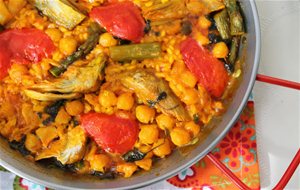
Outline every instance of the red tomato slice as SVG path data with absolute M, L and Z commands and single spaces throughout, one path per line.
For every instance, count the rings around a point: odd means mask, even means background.
M 109 152 L 114 153 L 118 153 L 123 154 L 127 152 L 132 149 L 138 137 L 139 129 L 138 124 L 135 120 L 126 118 L 121 118 L 120 116 L 103 114 L 101 113 L 89 113 L 81 116 L 81 125 L 85 130 L 95 141 L 100 147 Z
M 188 38 L 180 44 L 180 50 L 184 61 L 186 65 L 189 69 L 197 78 L 199 83 L 204 86 L 208 92 L 209 92 L 215 97 L 220 97 L 223 93 L 227 85 L 229 77 L 225 68 L 222 62 L 217 59 L 208 51 L 198 44 L 198 42 L 191 38 Z
M 32 62 L 36 63 L 40 61 L 46 57 L 50 57 L 52 53 L 55 49 L 55 47 L 52 41 L 48 35 L 42 31 L 35 29 L 15 29 L 9 30 L 4 32 L 0 34 L 0 71 L 1 69 L 0 79 L 4 78 L 7 74 L 7 72 L 11 65 L 11 61 L 14 61 L 25 64 L 25 63 Z
M 94 8 L 90 13 L 90 17 L 100 24 L 102 26 L 109 32 L 115 36 L 124 39 L 130 40 L 134 42 L 140 42 L 140 41 L 144 35 L 144 29 L 146 25 L 141 13 L 140 9 L 131 2 L 127 1 L 124 2 L 120 2 L 108 4 L 109 5 Z

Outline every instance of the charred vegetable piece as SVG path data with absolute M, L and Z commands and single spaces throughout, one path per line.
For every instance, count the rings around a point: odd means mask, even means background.
M 181 33 L 185 35 L 190 35 L 192 32 L 192 23 L 189 21 L 184 21 L 182 22 Z
M 121 74 L 120 79 L 121 83 L 126 87 L 133 90 L 140 99 L 146 104 L 150 102 L 157 102 L 154 107 L 160 109 L 163 113 L 174 116 L 180 121 L 186 121 L 191 119 L 189 115 L 180 101 L 176 95 L 172 91 L 166 81 L 162 79 L 155 76 L 152 72 L 147 70 L 137 69 L 138 70 L 129 71 Z M 164 94 L 165 99 L 161 99 L 158 103 L 157 99 L 161 96 L 162 92 L 166 93 L 166 95 Z
M 10 12 L 7 8 L 6 5 L 3 0 L 0 0 L 0 24 L 3 25 L 7 23 L 12 17 L 11 13 Z
M 243 17 L 242 17 L 239 6 L 238 5 L 236 0 L 224 0 L 224 2 L 228 11 L 230 19 L 230 27 L 231 35 L 235 36 L 236 35 L 243 35 L 245 32 Z
M 94 8 L 90 13 L 90 17 L 97 22 L 109 32 L 115 36 L 120 38 L 129 40 L 135 42 L 140 42 L 140 41 L 144 35 L 144 29 L 146 25 L 141 13 L 140 9 L 130 1 L 123 2 L 117 2 L 102 6 Z
M 145 158 L 146 154 L 139 151 L 139 150 L 135 148 L 135 149 L 132 150 L 123 155 L 122 158 L 127 162 L 134 162 L 139 160 L 143 160 L 141 159 Z
M 55 119 L 61 107 L 64 105 L 65 101 L 64 100 L 60 100 L 55 102 L 54 103 L 49 105 L 46 107 L 45 106 L 44 112 L 50 115 L 50 117 L 46 120 L 50 120 L 48 121 L 53 122 Z
M 199 83 L 210 93 L 215 97 L 221 97 L 227 85 L 228 81 L 228 75 L 226 71 L 222 62 L 217 59 L 204 48 L 198 44 L 199 43 L 190 37 L 181 43 L 180 48 L 181 53 L 184 61 L 186 65 L 189 69 L 197 78 Z
M 116 46 L 110 47 L 110 57 L 115 61 L 124 61 L 137 60 L 141 60 L 155 58 L 159 57 L 161 53 L 161 47 L 160 43 L 145 43 L 143 44 L 134 44 L 130 45 Z
M 59 67 L 52 67 L 49 71 L 52 75 L 56 77 L 60 76 L 63 72 L 67 70 L 68 66 L 72 64 L 74 62 L 82 58 L 92 51 L 97 44 L 99 40 L 100 35 L 103 31 L 97 23 L 93 23 L 89 26 L 88 31 L 89 36 L 87 40 L 87 41 L 78 48 L 74 53 L 63 60 L 61 62 Z
M 36 8 L 40 10 L 43 14 L 47 16 L 57 24 L 63 26 L 68 29 L 71 30 L 85 19 L 86 16 L 83 14 L 67 0 L 29 0 Z
M 211 43 L 217 43 L 222 41 L 222 38 L 220 36 L 213 32 L 212 32 L 208 34 L 208 38 L 210 42 Z
M 238 55 L 239 48 L 240 38 L 238 37 L 233 37 L 231 42 L 231 46 L 228 58 L 228 60 L 227 60 L 229 64 L 234 65 L 235 65 L 235 62 Z
M 150 20 L 146 20 L 146 25 L 144 29 L 144 33 L 146 33 L 146 34 L 150 32 L 151 30 L 151 21 Z
M 135 120 L 128 118 L 123 118 L 119 116 L 115 115 L 109 115 L 101 113 L 88 113 L 81 116 L 81 125 L 86 132 L 94 139 L 99 146 L 108 152 L 124 154 L 125 153 L 132 149 L 138 137 L 139 128 L 138 124 Z
M 200 120 L 199 115 L 198 114 L 194 114 L 193 116 L 193 120 L 195 124 L 199 124 Z
M 177 19 L 180 19 L 186 16 L 188 12 L 188 11 L 185 4 L 185 0 L 173 0 L 163 3 L 162 1 L 158 0 L 156 0 L 154 4 L 155 5 L 153 5 L 149 7 L 146 6 L 142 8 L 143 12 L 143 16 L 147 19 L 148 19 L 154 22 L 161 21 L 169 21 L 167 22 L 173 21 Z
M 21 154 L 25 156 L 30 154 L 30 151 L 26 149 L 25 145 L 26 137 L 27 136 L 23 136 L 21 140 L 22 141 L 17 142 L 19 141 L 14 140 L 10 142 L 9 143 L 10 147 L 13 149 L 18 150 Z
M 226 40 L 231 38 L 230 29 L 229 18 L 226 9 L 223 9 L 222 11 L 214 15 L 214 19 L 218 30 L 223 40 Z
M 222 1 L 218 0 L 200 0 L 205 6 L 207 9 L 208 13 L 214 12 L 220 10 L 221 10 L 225 8 L 225 6 Z

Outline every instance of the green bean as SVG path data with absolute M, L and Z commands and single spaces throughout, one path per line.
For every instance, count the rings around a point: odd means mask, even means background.
M 146 59 L 155 58 L 159 57 L 161 53 L 161 47 L 160 43 L 144 43 L 142 44 L 137 44 L 118 46 L 110 47 L 110 57 L 115 61 L 123 61 L 138 60 L 142 60 Z
M 229 18 L 226 9 L 223 9 L 222 11 L 214 15 L 214 19 L 218 30 L 223 40 L 226 40 L 231 38 L 230 29 Z
M 243 35 L 245 32 L 244 23 L 243 18 L 241 14 L 240 9 L 236 1 L 237 0 L 224 0 L 225 5 L 229 14 L 230 20 L 230 25 L 231 35 Z
M 88 54 L 97 44 L 98 43 L 100 34 L 104 32 L 97 23 L 96 24 L 95 22 L 91 24 L 88 29 L 89 36 L 86 42 L 79 47 L 75 52 L 61 61 L 60 66 L 52 67 L 49 71 L 53 76 L 57 77 L 61 75 L 68 67 L 70 65 L 74 62 L 81 58 L 82 58 Z

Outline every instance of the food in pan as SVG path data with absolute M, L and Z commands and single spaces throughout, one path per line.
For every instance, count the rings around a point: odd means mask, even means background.
M 226 110 L 226 103 L 230 97 L 228 92 L 233 87 L 232 83 L 241 76 L 241 65 L 238 57 L 241 38 L 245 33 L 244 23 L 239 4 L 234 0 L 134 0 L 130 1 L 104 0 L 0 0 L 0 132 L 12 148 L 17 150 L 31 161 L 52 164 L 75 173 L 96 175 L 100 178 L 113 178 L 117 176 L 129 177 L 139 170 L 150 170 L 157 160 L 166 159 L 176 149 L 192 145 L 204 138 L 207 125 L 216 117 L 221 116 Z

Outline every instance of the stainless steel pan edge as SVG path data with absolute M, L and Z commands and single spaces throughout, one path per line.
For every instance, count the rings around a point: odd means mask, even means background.
M 116 180 L 108 181 L 101 181 L 94 178 L 86 177 L 72 176 L 54 169 L 49 169 L 40 166 L 28 161 L 13 150 L 11 150 L 3 139 L 0 139 L 0 164 L 7 169 L 24 178 L 51 188 L 58 189 L 135 189 L 149 185 L 162 180 L 166 179 L 175 175 L 184 169 L 192 165 L 211 151 L 226 134 L 238 118 L 243 109 L 246 104 L 254 85 L 259 63 L 261 42 L 259 21 L 256 6 L 254 0 L 241 0 L 241 1 L 247 21 L 248 37 L 248 45 L 246 61 L 246 66 L 244 72 L 244 78 L 240 86 L 237 91 L 233 102 L 224 116 L 222 121 L 203 142 L 188 155 L 184 157 L 177 152 L 175 152 L 170 157 L 163 161 L 158 163 L 158 166 L 154 167 L 152 171 L 136 175 L 129 179 L 120 178 Z

